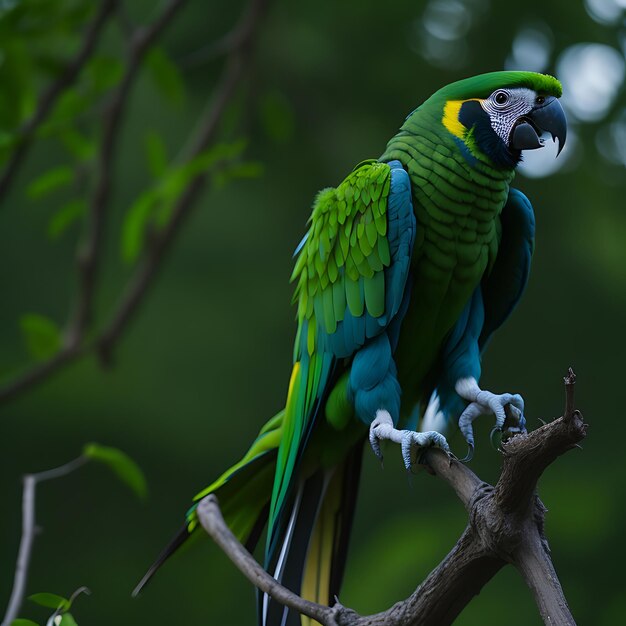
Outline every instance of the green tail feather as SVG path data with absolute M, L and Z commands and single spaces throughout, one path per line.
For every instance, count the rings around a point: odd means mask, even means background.
M 167 559 L 192 538 L 203 536 L 203 532 L 199 527 L 196 508 L 200 500 L 211 493 L 218 497 L 224 518 L 230 529 L 236 536 L 250 551 L 254 550 L 267 519 L 276 463 L 277 452 L 280 439 L 284 412 L 282 411 L 267 422 L 244 457 L 208 487 L 195 496 L 193 505 L 187 513 L 185 523 L 172 540 L 163 550 L 133 591 L 133 596 L 138 595 L 155 573 Z
M 276 549 L 288 521 L 285 512 L 292 497 L 298 474 L 297 470 L 305 454 L 305 449 L 316 421 L 317 415 L 328 391 L 328 385 L 333 373 L 335 360 L 329 353 L 314 354 L 303 355 L 302 360 L 295 363 L 293 368 L 284 415 L 284 423 L 277 460 L 276 469 L 271 501 L 266 551 L 266 565 L 276 558 Z

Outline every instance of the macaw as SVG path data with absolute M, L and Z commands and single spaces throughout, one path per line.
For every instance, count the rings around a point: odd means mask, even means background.
M 166 558 L 198 531 L 197 503 L 208 494 L 217 494 L 228 527 L 252 551 L 266 526 L 265 568 L 281 583 L 311 601 L 328 604 L 339 594 L 354 511 L 364 442 L 368 440 L 379 457 L 384 439 L 398 443 L 407 469 L 429 445 L 450 452 L 443 431 L 456 422 L 472 453 L 474 446 L 472 423 L 478 415 L 493 414 L 497 430 L 504 426 L 506 404 L 517 408 L 518 428 L 524 428 L 524 402 L 520 394 L 496 394 L 480 388 L 481 356 L 492 334 L 514 310 L 527 282 L 534 245 L 534 213 L 528 198 L 510 186 L 523 151 L 541 148 L 548 132 L 562 150 L 566 137 L 566 118 L 559 102 L 561 84 L 552 76 L 520 71 L 503 71 L 476 76 L 442 87 L 408 116 L 379 159 L 360 162 L 337 187 L 322 190 L 315 199 L 307 233 L 297 249 L 294 274 L 297 323 L 292 372 L 284 409 L 266 423 L 244 457 L 196 497 L 183 527 L 135 589 L 140 590 Z M 259 623 L 265 626 L 301 626 L 312 622 L 264 596 L 259 599 Z

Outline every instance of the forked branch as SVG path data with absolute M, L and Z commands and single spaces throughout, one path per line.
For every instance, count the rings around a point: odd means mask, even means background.
M 444 626 L 452 623 L 467 604 L 500 569 L 509 563 L 516 567 L 533 593 L 543 621 L 551 626 L 575 626 L 552 562 L 544 532 L 545 508 L 536 494 L 537 481 L 545 469 L 560 455 L 576 446 L 587 434 L 581 413 L 574 409 L 574 390 L 575 376 L 571 368 L 565 380 L 566 402 L 564 416 L 528 434 L 518 435 L 502 445 L 503 466 L 500 478 L 494 487 L 484 482 L 465 465 L 437 449 L 428 450 L 422 459 L 433 472 L 451 486 L 468 511 L 469 518 L 467 527 L 451 551 L 409 598 L 378 614 L 362 616 L 338 603 L 331 608 L 307 601 L 281 585 L 260 566 L 229 530 L 222 516 L 216 496 L 209 496 L 200 502 L 198 513 L 202 526 L 252 584 L 279 602 L 327 626 Z

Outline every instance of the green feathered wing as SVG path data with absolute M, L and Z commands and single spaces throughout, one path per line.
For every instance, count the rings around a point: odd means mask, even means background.
M 365 342 L 367 338 L 380 332 L 385 326 L 385 283 L 384 268 L 391 264 L 387 237 L 386 207 L 390 184 L 390 169 L 388 165 L 374 161 L 364 161 L 336 188 L 325 189 L 318 194 L 310 220 L 310 227 L 299 254 L 292 277 L 297 283 L 294 299 L 298 302 L 298 327 L 294 350 L 294 363 L 285 411 L 283 435 L 279 449 L 270 513 L 269 547 L 271 552 L 275 526 L 290 492 L 294 474 L 333 378 L 337 359 L 352 356 Z

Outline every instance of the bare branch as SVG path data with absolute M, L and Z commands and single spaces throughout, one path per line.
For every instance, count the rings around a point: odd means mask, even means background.
M 15 376 L 0 388 L 0 402 L 9 400 L 17 396 L 24 391 L 48 379 L 59 370 L 82 354 L 85 350 L 80 350 L 76 347 L 67 346 L 63 348 L 49 360 L 38 364 L 20 374 Z
M 440 477 L 451 486 L 465 507 L 469 510 L 474 495 L 478 489 L 485 485 L 481 479 L 477 477 L 471 469 L 455 458 L 449 456 L 441 450 L 436 448 L 432 448 L 425 451 L 422 460 L 436 475 Z
M 25 125 L 20 133 L 19 143 L 15 148 L 0 178 L 0 202 L 7 194 L 11 184 L 15 179 L 18 171 L 29 151 L 35 132 L 47 118 L 59 98 L 68 87 L 72 85 L 85 65 L 92 56 L 104 27 L 117 6 L 118 0 L 103 0 L 96 16 L 84 36 L 82 45 L 75 58 L 71 60 L 59 78 L 44 93 L 33 116 Z
M 34 539 L 36 532 L 35 510 L 36 498 L 36 485 L 41 482 L 54 479 L 68 475 L 83 465 L 87 460 L 85 456 L 81 456 L 55 469 L 38 473 L 25 475 L 23 479 L 22 522 L 22 532 L 14 578 L 13 587 L 5 615 L 0 626 L 9 626 L 18 615 L 24 598 Z
M 564 416 L 566 420 L 571 420 L 575 410 L 574 403 L 574 386 L 576 382 L 576 375 L 570 366 L 568 369 L 568 375 L 564 378 L 566 397 Z
M 384 617 L 380 624 L 387 624 L 390 617 L 397 626 L 445 626 L 452 623 L 473 597 L 477 595 L 483 587 L 505 564 L 503 560 L 495 557 L 482 543 L 470 524 L 453 549 L 406 601 L 399 603 L 384 613 Z
M 534 496 L 538 480 L 545 469 L 560 455 L 576 446 L 586 435 L 586 428 L 581 414 L 573 409 L 573 379 L 569 376 L 565 379 L 566 395 L 566 404 L 564 416 L 527 434 L 515 437 L 502 444 L 504 458 L 501 476 L 495 488 L 494 496 L 498 505 L 504 512 L 522 514 L 534 504 Z M 574 374 L 570 367 L 570 374 Z
M 217 500 L 213 495 L 205 498 L 198 507 L 199 519 L 206 531 L 253 584 L 276 600 L 328 626 L 446 626 L 452 623 L 467 604 L 502 567 L 511 563 L 519 570 L 534 596 L 544 623 L 551 626 L 575 626 L 552 562 L 543 530 L 546 509 L 535 495 L 536 484 L 543 470 L 561 454 L 571 448 L 586 435 L 586 428 L 578 411 L 573 410 L 573 394 L 568 390 L 568 406 L 571 411 L 571 420 L 560 418 L 526 435 L 517 435 L 503 446 L 504 468 L 495 488 L 482 481 L 468 468 L 439 450 L 428 450 L 422 458 L 430 469 L 452 487 L 469 512 L 469 523 L 463 534 L 451 551 L 409 598 L 376 615 L 362 616 L 338 604 L 331 609 L 305 600 L 280 585 L 261 567 L 229 531 L 219 511 Z M 565 385 L 572 385 L 570 376 Z
M 249 580 L 256 587 L 281 603 L 296 610 L 300 613 L 314 619 L 323 624 L 328 625 L 332 623 L 333 615 L 333 609 L 303 599 L 299 596 L 281 585 L 258 564 L 254 558 L 239 542 L 229 529 L 224 520 L 219 507 L 217 499 L 214 495 L 209 495 L 201 501 L 197 509 L 199 521 L 205 530 Z
M 537 605 L 545 623 L 554 626 L 575 626 L 575 621 L 570 611 L 551 559 L 545 538 L 532 528 L 524 534 L 524 538 L 514 555 L 514 562 L 516 567 L 533 593 Z

